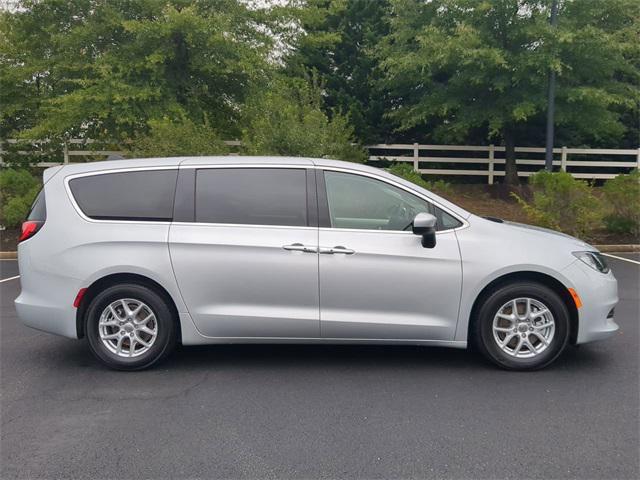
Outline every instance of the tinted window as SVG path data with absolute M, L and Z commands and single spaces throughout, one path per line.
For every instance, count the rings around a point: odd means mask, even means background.
M 170 221 L 172 216 L 177 170 L 157 170 L 155 171 L 141 171 L 104 174 L 82 177 L 71 180 L 69 184 L 74 197 L 81 210 L 89 217 L 96 219 Z
M 206 169 L 198 170 L 196 178 L 196 222 L 264 225 L 307 226 L 306 172 L 302 169 L 256 168 L 241 168 L 239 169 Z
M 423 212 L 435 214 L 438 221 L 438 230 L 451 229 L 453 222 L 459 223 L 455 218 L 424 200 L 401 189 L 384 182 L 363 176 L 345 173 L 325 171 L 325 179 L 330 219 L 333 228 L 371 229 L 376 230 L 409 230 L 414 217 L 419 213 Z
M 437 219 L 437 229 L 438 231 L 451 229 L 460 227 L 462 224 L 461 222 L 451 215 L 439 208 L 434 206 L 434 214 Z
M 26 220 L 35 221 L 39 221 L 44 222 L 46 219 L 46 204 L 45 200 L 44 187 L 39 193 L 34 201 L 28 216 Z

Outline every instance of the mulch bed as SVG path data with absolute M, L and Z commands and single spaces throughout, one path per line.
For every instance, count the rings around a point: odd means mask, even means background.
M 12 230 L 8 229 L 0 232 L 0 251 L 7 252 L 16 250 L 17 240 L 19 236 L 19 230 Z
M 454 203 L 479 216 L 490 216 L 521 223 L 530 223 L 530 220 L 520 205 L 513 199 L 509 198 L 508 194 L 499 190 L 497 186 L 493 187 L 486 185 L 454 185 L 451 186 L 451 192 L 441 195 Z M 617 234 L 606 231 L 604 227 L 593 232 L 585 240 L 593 244 L 604 245 L 639 244 L 640 238 L 630 234 Z M 528 192 L 517 192 L 526 198 Z

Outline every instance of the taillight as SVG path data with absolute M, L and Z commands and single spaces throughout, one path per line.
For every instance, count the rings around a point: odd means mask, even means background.
M 22 227 L 21 234 L 18 241 L 19 243 L 32 237 L 37 233 L 44 223 L 45 222 L 39 221 L 35 221 L 29 220 L 22 223 Z

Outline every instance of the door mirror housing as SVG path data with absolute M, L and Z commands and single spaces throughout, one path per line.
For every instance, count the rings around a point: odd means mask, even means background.
M 429 213 L 422 212 L 417 214 L 414 219 L 412 225 L 412 230 L 415 235 L 422 235 L 422 246 L 425 248 L 434 248 L 436 244 L 436 226 L 437 220 L 435 216 Z

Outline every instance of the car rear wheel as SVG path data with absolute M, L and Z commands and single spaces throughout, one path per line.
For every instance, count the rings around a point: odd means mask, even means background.
M 475 325 L 474 337 L 480 351 L 491 361 L 503 368 L 514 370 L 533 370 L 543 368 L 555 360 L 564 350 L 569 338 L 569 313 L 567 307 L 557 293 L 542 284 L 524 282 L 501 286 L 488 296 L 479 310 Z
M 93 298 L 86 312 L 86 332 L 90 349 L 100 361 L 111 368 L 122 370 L 137 370 L 149 367 L 170 353 L 175 346 L 177 334 L 177 322 L 167 301 L 160 295 L 146 286 L 134 284 L 122 284 L 108 287 Z

